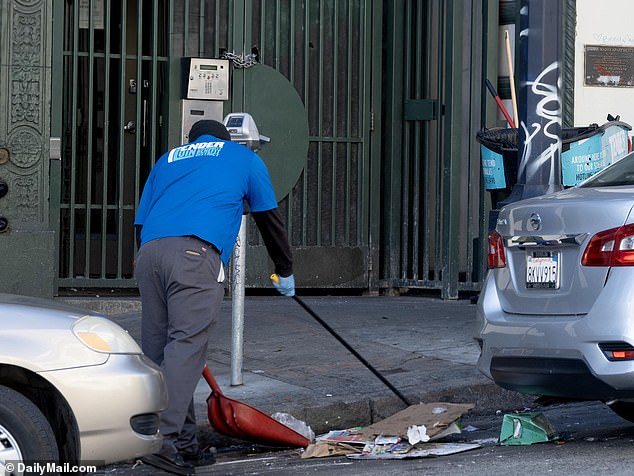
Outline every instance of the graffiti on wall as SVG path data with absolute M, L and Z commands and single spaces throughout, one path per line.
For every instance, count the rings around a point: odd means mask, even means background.
M 528 125 L 525 121 L 520 121 L 520 126 L 523 131 L 525 139 L 524 146 L 519 164 L 518 175 L 525 177 L 525 183 L 530 184 L 540 183 L 543 170 L 549 170 L 548 183 L 559 183 L 559 168 L 558 164 L 561 148 L 561 119 L 562 111 L 559 90 L 561 86 L 561 76 L 559 72 L 559 62 L 555 61 L 548 66 L 538 75 L 534 81 L 528 81 L 525 86 L 537 100 L 528 103 L 535 106 L 535 111 L 527 111 L 526 120 L 536 119 Z

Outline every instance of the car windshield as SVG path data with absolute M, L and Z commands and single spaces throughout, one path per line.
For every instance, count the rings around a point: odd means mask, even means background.
M 615 163 L 588 179 L 578 187 L 582 188 L 606 187 L 625 185 L 634 185 L 634 154 L 629 154 L 629 155 Z

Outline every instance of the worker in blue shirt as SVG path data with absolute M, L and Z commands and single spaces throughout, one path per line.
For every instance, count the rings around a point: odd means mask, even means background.
M 145 354 L 163 369 L 167 386 L 169 401 L 168 407 L 161 415 L 160 430 L 164 439 L 160 452 L 143 459 L 148 463 L 177 474 L 193 474 L 194 465 L 214 463 L 213 454 L 202 452 L 197 439 L 193 400 L 193 394 L 204 367 L 210 330 L 218 315 L 224 293 L 224 272 L 236 241 L 246 201 L 280 279 L 273 284 L 282 295 L 294 296 L 294 281 L 292 256 L 267 169 L 257 154 L 242 145 L 231 142 L 230 134 L 221 122 L 202 119 L 193 125 L 189 134 L 190 143 L 175 148 L 164 154 L 152 169 L 143 190 L 134 224 L 137 234 L 136 276 L 142 303 L 142 348 Z

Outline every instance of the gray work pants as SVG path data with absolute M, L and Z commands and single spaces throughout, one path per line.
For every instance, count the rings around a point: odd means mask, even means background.
M 198 445 L 193 400 L 193 395 L 204 366 L 210 330 L 217 318 L 224 293 L 224 271 L 217 251 L 195 237 L 170 237 L 150 241 L 141 247 L 136 258 L 136 276 L 142 303 L 142 348 L 144 353 L 162 368 L 167 385 L 169 403 L 167 408 L 161 415 L 160 430 L 164 437 L 163 452 L 168 453 L 175 451 L 198 451 Z

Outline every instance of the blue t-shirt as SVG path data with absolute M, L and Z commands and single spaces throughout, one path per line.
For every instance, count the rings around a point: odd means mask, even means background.
M 134 225 L 142 225 L 141 244 L 158 238 L 193 235 L 213 244 L 220 251 L 221 259 L 227 264 L 238 234 L 243 213 L 243 200 L 247 201 L 251 211 L 256 212 L 274 209 L 277 205 L 267 168 L 258 155 L 242 145 L 216 138 L 210 135 L 203 135 L 193 142 L 173 149 L 162 156 L 152 169 L 143 190 Z

